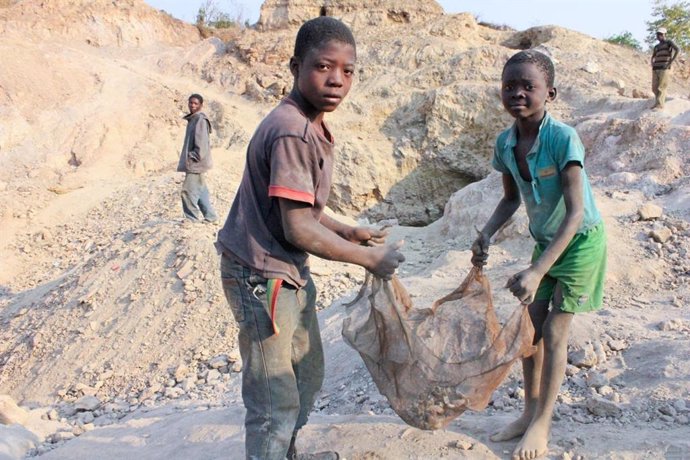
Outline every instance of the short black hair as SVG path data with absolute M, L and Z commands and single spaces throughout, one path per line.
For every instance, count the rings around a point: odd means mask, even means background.
M 356 50 L 356 45 L 354 37 L 349 27 L 342 22 L 334 18 L 327 16 L 322 16 L 306 21 L 300 28 L 296 37 L 294 51 L 294 56 L 300 60 L 304 58 L 310 50 L 318 48 L 330 41 L 335 40 L 352 46 Z
M 204 100 L 202 96 L 201 95 L 197 93 L 193 93 L 193 94 L 189 96 L 188 101 L 192 99 L 196 99 L 201 103 L 199 104 L 203 104 Z
M 506 68 L 514 64 L 527 63 L 531 63 L 537 66 L 538 69 L 542 72 L 545 77 L 546 81 L 548 87 L 553 87 L 555 82 L 555 69 L 552 61 L 548 56 L 540 52 L 533 50 L 525 50 L 517 53 L 510 57 L 504 66 L 503 71 L 504 74 Z

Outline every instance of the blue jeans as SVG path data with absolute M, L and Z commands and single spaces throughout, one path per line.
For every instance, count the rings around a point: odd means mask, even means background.
M 267 280 L 222 255 L 221 260 L 221 276 L 224 293 L 239 328 L 239 349 L 243 361 L 242 382 L 242 397 L 246 409 L 245 426 L 246 460 L 284 460 L 292 437 L 306 422 L 324 378 L 324 357 L 315 306 L 316 290 L 311 277 L 303 288 L 297 289 L 285 283 L 278 293 L 275 317 L 280 333 L 275 335 L 266 293 Z
M 182 204 L 185 217 L 191 220 L 196 221 L 206 220 L 212 222 L 218 219 L 216 212 L 211 204 L 209 191 L 203 174 L 190 173 L 186 173 L 181 193 Z

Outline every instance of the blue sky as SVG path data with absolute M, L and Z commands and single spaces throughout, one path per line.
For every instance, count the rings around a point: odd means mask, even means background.
M 651 20 L 652 0 L 452 0 L 438 0 L 447 13 L 471 12 L 482 21 L 498 24 L 504 24 L 520 30 L 539 25 L 553 24 L 582 32 L 597 38 L 605 38 L 628 30 L 643 46 L 646 35 L 646 21 Z M 166 11 L 176 17 L 193 23 L 202 0 L 145 0 L 149 5 Z M 241 17 L 254 24 L 258 19 L 262 0 L 216 0 L 216 4 L 224 11 L 240 13 Z

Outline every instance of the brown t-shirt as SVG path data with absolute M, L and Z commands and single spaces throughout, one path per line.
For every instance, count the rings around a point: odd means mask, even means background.
M 248 146 L 244 174 L 226 222 L 218 235 L 216 245 L 219 250 L 234 260 L 266 278 L 280 278 L 297 287 L 305 285 L 309 272 L 307 253 L 289 243 L 285 238 L 278 198 L 293 200 L 310 204 L 315 218 L 319 220 L 329 196 L 333 165 L 333 141 L 328 129 L 323 125 L 325 136 L 318 131 L 303 113 L 291 95 L 286 98 L 260 123 Z

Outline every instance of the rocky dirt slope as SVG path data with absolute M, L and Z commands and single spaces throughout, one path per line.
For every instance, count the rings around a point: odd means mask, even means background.
M 218 458 L 242 446 L 236 329 L 218 284 L 213 225 L 191 226 L 181 222 L 178 198 L 181 177 L 174 172 L 184 124 L 181 118 L 188 93 L 201 91 L 214 126 L 215 167 L 210 185 L 217 208 L 227 211 L 242 172 L 244 148 L 256 124 L 291 86 L 286 63 L 299 18 L 313 15 L 311 2 L 265 2 L 259 28 L 233 31 L 231 40 L 202 39 L 198 30 L 138 2 L 22 1 L 0 8 L 1 54 L 14 64 L 0 66 L 0 393 L 0 414 L 21 425 L 0 426 L 0 457 L 45 454 L 45 458 L 90 458 L 96 445 L 105 458 Z M 588 150 L 587 164 L 609 232 L 610 254 L 606 310 L 579 318 L 571 341 L 571 364 L 558 407 L 551 455 L 566 458 L 656 458 L 690 450 L 686 442 L 690 412 L 690 369 L 684 354 L 690 344 L 689 240 L 690 234 L 690 107 L 687 63 L 677 69 L 665 112 L 650 112 L 648 57 L 553 25 L 515 32 L 479 25 L 470 14 L 445 15 L 434 2 L 377 2 L 368 14 L 358 1 L 326 1 L 321 7 L 351 24 L 358 39 L 359 71 L 351 96 L 329 120 L 338 139 L 338 161 L 330 206 L 345 218 L 394 223 L 394 237 L 404 238 L 407 261 L 399 272 L 418 304 L 427 304 L 454 287 L 465 273 L 475 226 L 486 220 L 501 191 L 488 163 L 496 133 L 509 123 L 498 99 L 498 81 L 503 61 L 519 48 L 536 47 L 555 59 L 560 96 L 550 111 L 577 128 Z M 348 458 L 501 458 L 513 447 L 489 442 L 487 434 L 517 412 L 523 395 L 517 370 L 482 414 L 465 414 L 446 431 L 435 434 L 404 428 L 375 388 L 358 357 L 339 338 L 344 303 L 362 279 L 361 268 L 314 260 L 329 368 L 313 425 L 305 431 L 304 449 L 338 446 Z M 515 305 L 500 285 L 526 262 L 530 248 L 524 214 L 499 233 L 488 270 L 501 314 Z

